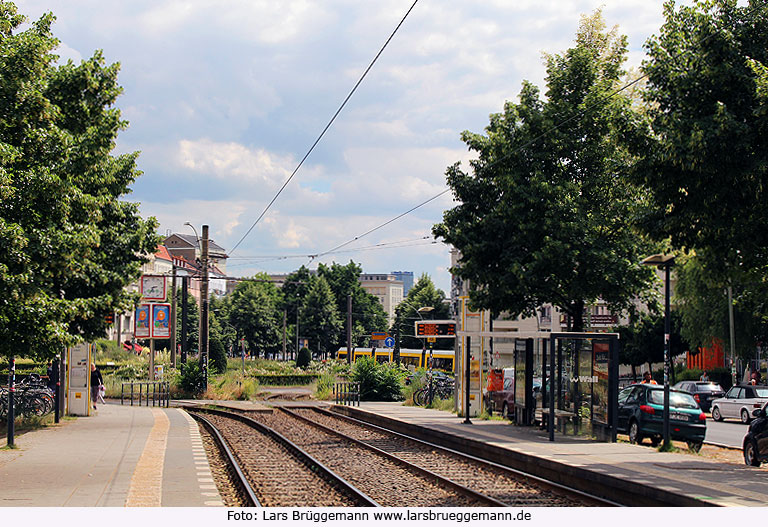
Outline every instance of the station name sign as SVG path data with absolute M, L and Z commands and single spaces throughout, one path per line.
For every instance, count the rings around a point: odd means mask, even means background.
M 431 320 L 429 321 L 419 321 L 415 322 L 415 333 L 417 337 L 452 338 L 456 336 L 456 323 L 452 320 Z

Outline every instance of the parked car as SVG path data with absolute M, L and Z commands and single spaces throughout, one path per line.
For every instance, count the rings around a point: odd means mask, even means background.
M 712 418 L 716 421 L 720 421 L 726 418 L 735 418 L 740 419 L 742 423 L 747 424 L 753 419 L 753 410 L 760 409 L 768 400 L 768 387 L 764 386 L 744 385 L 739 385 L 731 387 L 724 397 L 719 398 L 712 401 Z
M 725 392 L 719 384 L 709 381 L 680 381 L 674 385 L 674 388 L 691 393 L 691 394 L 697 402 L 702 410 L 706 412 L 710 412 L 712 400 L 725 396 Z
M 743 441 L 743 450 L 744 460 L 747 465 L 754 466 L 760 466 L 761 462 L 768 461 L 768 403 L 759 409 L 753 411 L 754 421 L 751 423 Z
M 664 392 L 663 386 L 647 384 L 633 384 L 620 391 L 618 398 L 618 413 L 617 432 L 628 434 L 630 442 L 640 444 L 645 437 L 649 438 L 653 447 L 659 444 L 663 436 Z M 674 440 L 685 441 L 691 450 L 698 451 L 702 446 L 706 432 L 706 416 L 690 393 L 671 388 L 670 393 L 670 438 Z

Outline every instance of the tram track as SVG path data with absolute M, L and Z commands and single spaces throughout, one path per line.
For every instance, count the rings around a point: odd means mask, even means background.
M 240 414 L 218 410 L 197 408 L 189 411 L 199 421 L 206 420 L 208 428 L 217 430 L 224 444 L 231 453 L 227 461 L 234 465 L 231 471 L 242 473 L 245 485 L 252 489 L 254 500 L 244 500 L 244 505 L 278 507 L 322 507 L 377 506 L 378 504 L 359 491 L 282 435 L 258 422 Z
M 618 504 L 575 489 L 569 488 L 520 471 L 433 444 L 345 416 L 316 408 L 303 408 L 283 411 L 314 425 L 323 427 L 399 459 L 408 464 L 428 470 L 432 474 L 461 487 L 468 488 L 495 501 L 497 506 L 614 506 Z

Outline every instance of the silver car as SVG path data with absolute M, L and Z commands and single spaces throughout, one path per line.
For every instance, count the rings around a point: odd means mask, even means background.
M 753 417 L 753 411 L 762 407 L 768 400 L 768 387 L 764 386 L 744 385 L 740 385 L 731 387 L 724 397 L 713 400 L 711 404 L 711 412 L 712 418 L 716 421 L 720 421 L 726 418 L 736 418 L 741 420 L 745 424 L 749 424 Z

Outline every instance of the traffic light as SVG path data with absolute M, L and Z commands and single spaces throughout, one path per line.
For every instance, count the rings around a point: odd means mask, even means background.
M 113 325 L 114 323 L 114 313 L 110 313 L 105 316 L 105 322 L 109 325 Z

